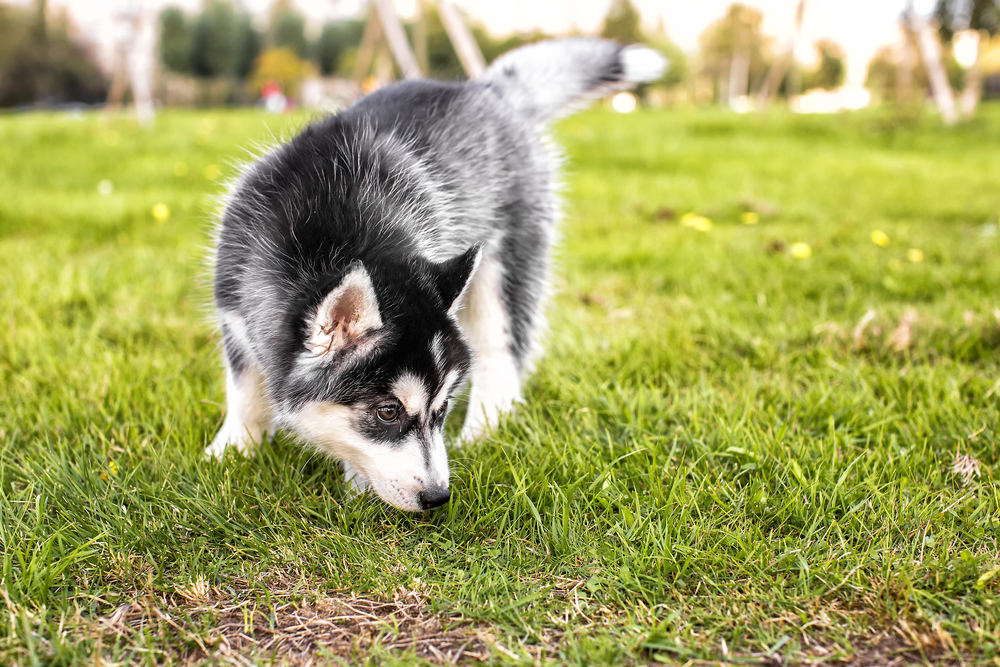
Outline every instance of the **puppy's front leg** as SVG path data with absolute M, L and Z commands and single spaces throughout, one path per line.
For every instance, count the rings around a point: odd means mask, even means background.
M 501 415 L 512 410 L 515 403 L 521 401 L 521 381 L 519 365 L 513 351 L 510 318 L 502 297 L 502 271 L 499 261 L 487 254 L 482 259 L 477 273 L 469 287 L 459 318 L 474 353 L 470 398 L 466 418 L 459 441 L 473 441 L 498 423 Z
M 355 468 L 345 461 L 343 464 L 345 482 L 349 484 L 349 494 L 353 496 L 361 494 L 367 491 L 370 486 L 366 478 L 359 473 Z
M 262 385 L 262 378 L 259 370 L 251 366 L 235 372 L 227 362 L 227 414 L 223 425 L 211 444 L 205 451 L 206 456 L 220 458 L 228 445 L 234 445 L 241 454 L 252 454 L 254 448 L 261 440 L 269 425 L 269 414 L 268 403 Z

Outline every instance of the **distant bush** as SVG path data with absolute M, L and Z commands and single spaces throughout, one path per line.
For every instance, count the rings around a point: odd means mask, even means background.
M 820 59 L 815 68 L 803 72 L 803 89 L 808 90 L 818 88 L 829 90 L 839 88 L 844 82 L 846 75 L 846 55 L 842 47 L 834 41 L 826 39 L 820 39 L 813 45 Z
M 284 95 L 294 98 L 298 96 L 300 87 L 303 80 L 315 72 L 312 64 L 299 58 L 291 49 L 284 47 L 267 49 L 260 55 L 255 64 L 251 78 L 251 85 L 259 92 L 270 82 L 275 82 L 280 86 Z

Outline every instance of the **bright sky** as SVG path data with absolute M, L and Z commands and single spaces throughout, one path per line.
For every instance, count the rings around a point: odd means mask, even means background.
M 862 83 L 869 60 L 879 46 L 899 41 L 898 19 L 908 0 L 807 0 L 799 58 L 807 62 L 814 57 L 811 45 L 816 39 L 829 38 L 842 45 L 848 53 L 848 80 L 852 83 Z M 538 29 L 557 35 L 576 29 L 588 34 L 597 31 L 612 0 L 453 0 L 457 4 L 496 35 Z M 689 53 L 696 50 L 698 37 L 707 25 L 724 14 L 731 0 L 633 0 L 648 28 L 655 28 L 661 19 L 670 37 Z M 112 14 L 117 7 L 140 4 L 155 11 L 171 3 L 193 11 L 201 6 L 202 0 L 50 0 L 50 6 L 66 5 L 83 32 L 102 45 L 109 43 L 113 33 Z M 790 35 L 798 0 L 743 0 L 745 4 L 757 7 L 764 13 L 764 31 L 783 43 Z M 359 14 L 365 0 L 294 0 L 315 26 L 328 19 Z M 273 0 L 237 0 L 254 14 L 265 15 Z M 417 0 L 394 0 L 401 15 L 408 16 L 414 13 Z M 935 0 L 915 0 L 917 10 L 929 14 Z M 26 5 L 32 0 L 15 0 Z

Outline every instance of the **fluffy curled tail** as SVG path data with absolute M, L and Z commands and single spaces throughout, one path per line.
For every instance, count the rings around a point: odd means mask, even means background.
M 667 64 L 664 57 L 652 49 L 639 45 L 623 47 L 614 42 L 596 38 L 569 38 L 544 41 L 516 49 L 501 56 L 488 68 L 481 80 L 501 89 L 504 96 L 518 109 L 534 121 L 543 123 L 576 111 L 592 101 L 613 92 L 630 89 L 639 83 L 655 80 L 661 76 Z

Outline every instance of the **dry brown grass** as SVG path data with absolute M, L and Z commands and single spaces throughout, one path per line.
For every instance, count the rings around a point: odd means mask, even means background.
M 409 652 L 430 663 L 453 664 L 484 660 L 488 655 L 489 634 L 460 615 L 432 613 L 426 596 L 416 591 L 400 591 L 389 600 L 343 593 L 327 594 L 305 593 L 292 582 L 269 582 L 270 604 L 243 594 L 250 588 L 237 586 L 228 591 L 210 587 L 202 580 L 169 595 L 139 595 L 103 617 L 80 622 L 79 628 L 102 645 L 133 644 L 144 631 L 159 637 L 168 632 L 178 640 L 163 645 L 175 647 L 167 657 L 181 664 L 197 664 L 209 658 L 236 665 L 250 665 L 253 658 L 263 656 L 282 665 L 325 664 L 333 655 L 348 659 L 365 653 L 377 646 L 387 650 Z
M 360 662 L 374 650 L 402 653 L 429 665 L 467 664 L 502 655 L 539 664 L 558 659 L 565 632 L 557 628 L 567 619 L 551 618 L 553 625 L 530 646 L 520 645 L 513 653 L 498 640 L 496 629 L 454 613 L 434 613 L 425 593 L 400 590 L 389 600 L 343 592 L 321 594 L 316 586 L 304 586 L 302 579 L 276 577 L 267 582 L 269 601 L 258 598 L 246 581 L 233 581 L 222 590 L 199 580 L 168 594 L 139 594 L 102 616 L 69 622 L 66 633 L 96 640 L 94 665 L 102 665 L 112 646 L 138 646 L 143 635 L 159 638 L 153 651 L 157 662 L 191 665 L 209 661 L 245 667 L 261 659 L 281 665 L 315 665 Z M 721 655 L 713 659 L 680 660 L 690 665 L 755 664 L 771 667 L 787 665 L 836 665 L 842 667 L 895 667 L 918 664 L 948 667 L 976 664 L 974 657 L 960 653 L 950 634 L 938 626 L 916 626 L 902 620 L 874 634 L 852 638 L 849 647 L 834 641 L 817 625 L 817 633 L 799 634 L 800 645 L 787 660 L 778 653 L 730 654 L 723 643 Z M 626 665 L 655 664 L 671 655 L 654 650 L 627 660 Z M 575 631 L 604 626 L 618 614 L 602 608 L 601 619 L 591 619 Z M 576 585 L 558 593 L 571 595 L 580 587 Z

